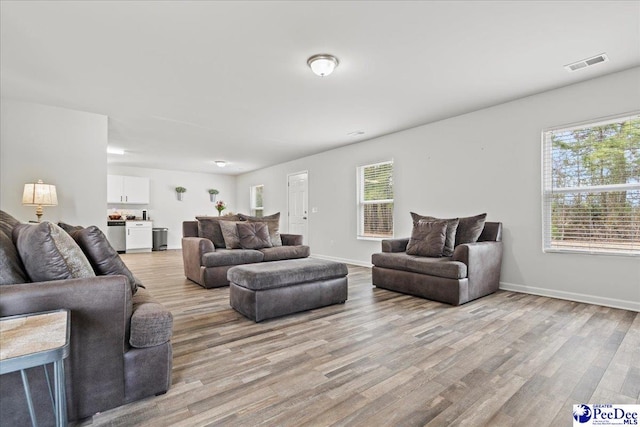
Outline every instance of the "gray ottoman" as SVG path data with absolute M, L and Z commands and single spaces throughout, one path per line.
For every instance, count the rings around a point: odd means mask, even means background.
M 347 301 L 347 267 L 344 263 L 308 258 L 268 262 L 235 266 L 228 270 L 227 277 L 230 283 L 230 306 L 245 316 L 257 322 L 276 317 Z

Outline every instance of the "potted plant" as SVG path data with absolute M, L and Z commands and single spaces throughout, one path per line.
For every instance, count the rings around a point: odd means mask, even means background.
M 220 200 L 221 201 L 217 201 L 215 207 L 218 211 L 219 216 L 221 216 L 222 211 L 226 209 L 226 205 L 224 201 Z
M 216 200 L 216 195 L 220 193 L 219 192 L 217 189 L 209 189 L 208 192 L 210 195 L 210 200 L 211 202 L 215 202 Z
M 179 186 L 175 188 L 175 192 L 176 190 L 178 200 L 181 201 L 183 200 L 183 193 L 185 193 L 187 191 L 185 187 Z

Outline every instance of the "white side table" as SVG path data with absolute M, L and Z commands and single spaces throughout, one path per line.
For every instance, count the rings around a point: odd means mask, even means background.
M 65 390 L 64 364 L 63 359 L 68 356 L 70 349 L 69 339 L 70 331 L 69 310 L 64 309 L 47 312 L 19 315 L 0 318 L 0 375 L 20 370 L 32 424 L 36 426 L 37 422 L 30 391 L 29 384 L 25 370 L 32 367 L 43 366 L 52 401 L 57 426 L 67 426 L 67 414 Z M 48 363 L 53 363 L 54 373 L 54 391 L 52 392 L 48 373 L 46 367 Z

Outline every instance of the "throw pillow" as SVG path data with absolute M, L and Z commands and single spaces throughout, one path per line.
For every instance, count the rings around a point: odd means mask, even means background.
M 251 222 L 262 222 L 267 224 L 272 245 L 273 247 L 282 246 L 282 242 L 279 230 L 280 212 L 276 212 L 278 213 L 267 216 L 261 217 L 255 217 L 247 215 L 241 214 L 237 215 L 243 220 Z
M 447 221 L 420 221 L 414 224 L 411 237 L 407 246 L 406 254 L 413 255 L 431 257 L 438 257 L 442 256 L 444 246 L 446 237 Z
M 457 232 L 455 245 L 457 246 L 464 243 L 473 243 L 477 241 L 483 230 L 487 214 L 483 213 L 472 217 L 460 218 Z
M 115 249 L 111 246 L 103 232 L 95 225 L 72 232 L 71 235 L 87 257 L 94 271 L 98 275 L 122 275 L 126 276 L 131 287 L 132 294 L 137 293 L 138 282 L 132 273 L 124 263 Z
M 244 222 L 237 223 L 237 227 L 240 244 L 243 249 L 259 249 L 272 247 L 272 245 L 267 224 L 260 222 L 252 222 L 246 221 Z
M 0 232 L 4 233 L 9 239 L 12 239 L 12 234 L 13 228 L 17 225 L 21 223 L 9 214 L 1 210 L 0 211 Z
M 25 283 L 28 282 L 28 278 L 15 246 L 10 238 L 4 232 L 0 232 L 0 285 Z
M 216 248 L 225 248 L 226 246 L 224 238 L 220 226 L 220 222 L 229 221 L 239 221 L 242 219 L 237 215 L 226 215 L 228 216 L 210 217 L 206 216 L 196 217 L 198 221 L 198 237 L 210 239 Z
M 422 220 L 427 221 L 446 221 L 447 223 L 446 238 L 442 256 L 448 257 L 452 256 L 455 246 L 456 231 L 457 231 L 459 223 L 459 218 L 446 219 L 442 219 L 430 216 L 424 216 L 411 212 L 411 215 L 414 223 L 418 222 Z
M 67 233 L 55 224 L 46 221 L 36 225 L 28 224 L 21 224 L 15 227 L 13 231 L 17 249 L 26 271 L 30 279 L 35 282 L 42 281 L 61 280 L 75 278 L 95 277 L 92 267 L 80 248 Z
M 224 238 L 225 244 L 226 249 L 241 249 L 240 240 L 238 233 L 237 224 L 239 224 L 239 221 L 220 221 L 219 224 Z
M 74 232 L 80 230 L 81 230 L 85 227 L 79 226 L 75 226 L 62 222 L 58 222 L 58 226 L 71 235 Z

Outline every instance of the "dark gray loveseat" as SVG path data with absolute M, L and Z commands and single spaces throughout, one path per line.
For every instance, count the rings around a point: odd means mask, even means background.
M 310 248 L 302 243 L 302 236 L 293 234 L 279 234 L 283 245 L 259 249 L 228 249 L 215 245 L 211 238 L 199 237 L 198 221 L 183 221 L 182 251 L 185 276 L 192 281 L 206 288 L 230 286 L 227 277 L 227 271 L 232 267 L 239 265 L 292 259 L 305 258 L 310 255 Z
M 417 296 L 454 305 L 459 305 L 492 293 L 498 291 L 502 258 L 502 222 L 486 222 L 477 242 L 460 244 L 456 246 L 451 257 L 433 258 L 409 255 L 405 252 L 409 239 L 390 239 L 382 241 L 382 253 L 372 254 L 372 281 L 374 286 Z
M 166 392 L 171 385 L 172 349 L 170 339 L 172 331 L 172 315 L 166 308 L 155 301 L 146 289 L 132 287 L 131 275 L 107 275 L 44 281 L 30 281 L 30 274 L 23 264 L 25 253 L 18 253 L 14 229 L 33 227 L 48 240 L 43 243 L 45 254 L 40 255 L 38 263 L 50 265 L 55 256 L 49 251 L 51 239 L 44 230 L 47 224 L 35 225 L 22 225 L 8 214 L 0 211 L 0 317 L 61 309 L 70 309 L 70 353 L 65 362 L 67 404 L 69 421 L 78 420 L 127 403 Z M 19 371 L 0 377 L 0 425 L 12 426 L 31 425 L 28 410 Z M 39 367 L 27 370 L 38 422 L 40 426 L 54 425 L 53 412 L 43 369 Z M 96 254 L 105 253 L 104 246 L 92 239 L 89 247 L 82 248 Z M 83 237 L 105 237 L 96 227 L 89 227 Z M 50 225 L 49 232 L 66 233 L 60 229 Z M 59 263 L 51 268 L 58 270 L 64 266 Z M 90 268 L 97 268 L 92 259 Z M 111 247 L 111 252 L 117 258 L 117 254 Z

